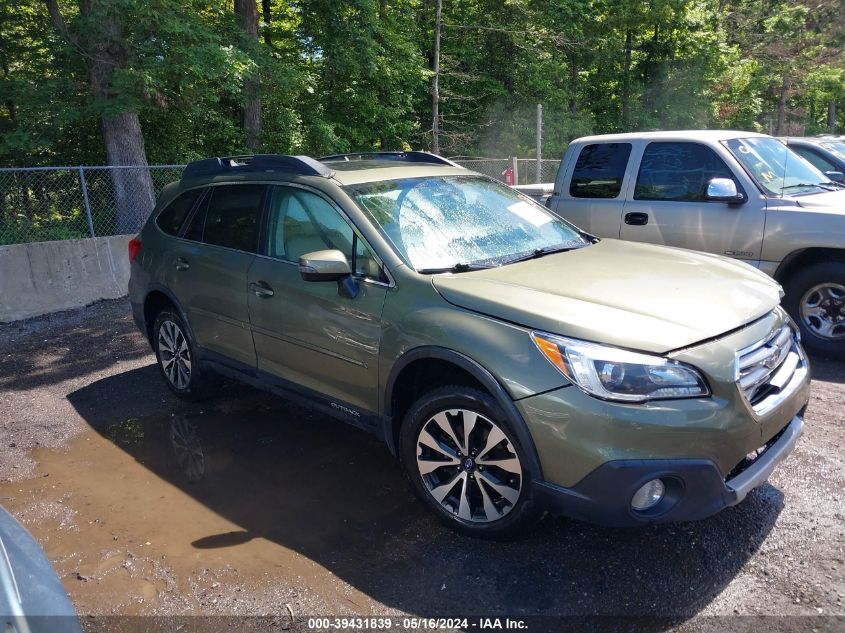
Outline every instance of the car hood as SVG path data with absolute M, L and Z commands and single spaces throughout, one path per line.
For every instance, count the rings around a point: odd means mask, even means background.
M 804 208 L 816 211 L 821 211 L 829 213 L 835 213 L 841 215 L 845 215 L 845 189 L 794 197 L 795 202 L 800 206 Z
M 437 291 L 452 304 L 527 327 L 576 338 L 660 353 L 688 346 L 743 326 L 774 309 L 780 301 L 780 286 L 763 273 L 747 265 L 718 256 L 671 248 L 607 239 L 591 246 L 491 269 L 455 274 L 436 274 L 431 281 Z

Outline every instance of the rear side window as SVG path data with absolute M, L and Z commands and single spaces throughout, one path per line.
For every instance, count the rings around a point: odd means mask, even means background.
M 586 145 L 581 151 L 577 160 L 571 182 L 569 192 L 572 197 L 581 198 L 616 198 L 620 193 L 625 172 L 632 146 L 628 143 L 605 143 Z
M 163 211 L 159 213 L 156 219 L 156 223 L 161 230 L 166 233 L 172 235 L 177 235 L 183 222 L 201 194 L 203 189 L 194 189 L 182 193 L 173 200 Z
M 726 178 L 734 180 L 733 175 L 722 160 L 709 148 L 698 143 L 682 142 L 653 142 L 646 147 L 641 162 L 633 198 L 641 200 L 694 201 L 706 201 L 707 184 L 713 178 Z
M 262 202 L 266 189 L 266 185 L 222 185 L 211 188 L 207 204 L 196 213 L 185 235 L 186 238 L 211 244 L 248 252 L 257 252 L 259 217 Z

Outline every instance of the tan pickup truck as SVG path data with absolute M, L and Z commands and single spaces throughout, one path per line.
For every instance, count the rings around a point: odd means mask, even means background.
M 570 144 L 559 169 L 548 206 L 561 217 L 598 236 L 686 248 L 740 259 L 774 277 L 785 288 L 784 306 L 799 325 L 806 347 L 823 355 L 845 357 L 845 186 L 837 182 L 839 173 L 822 173 L 775 138 L 750 132 L 698 130 L 605 135 L 580 138 Z

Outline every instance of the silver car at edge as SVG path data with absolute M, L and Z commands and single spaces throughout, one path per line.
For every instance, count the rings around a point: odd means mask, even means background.
M 82 633 L 76 612 L 70 601 L 59 578 L 36 540 L 7 511 L 0 507 L 0 630 L 4 633 Z

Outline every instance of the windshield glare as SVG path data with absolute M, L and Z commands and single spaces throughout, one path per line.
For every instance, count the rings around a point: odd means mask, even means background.
M 351 186 L 346 189 L 351 196 L 382 230 L 400 255 L 416 270 L 433 269 L 448 269 L 460 264 L 497 266 L 517 256 L 548 248 L 577 248 L 589 243 L 573 226 L 555 216 L 529 198 L 500 183 L 479 176 L 440 176 L 384 181 Z
M 812 193 L 821 189 L 818 185 L 830 182 L 826 176 L 776 139 L 764 137 L 754 137 L 743 139 L 732 139 L 724 142 L 733 155 L 740 161 L 749 173 L 764 190 L 774 195 L 798 195 L 802 193 Z

